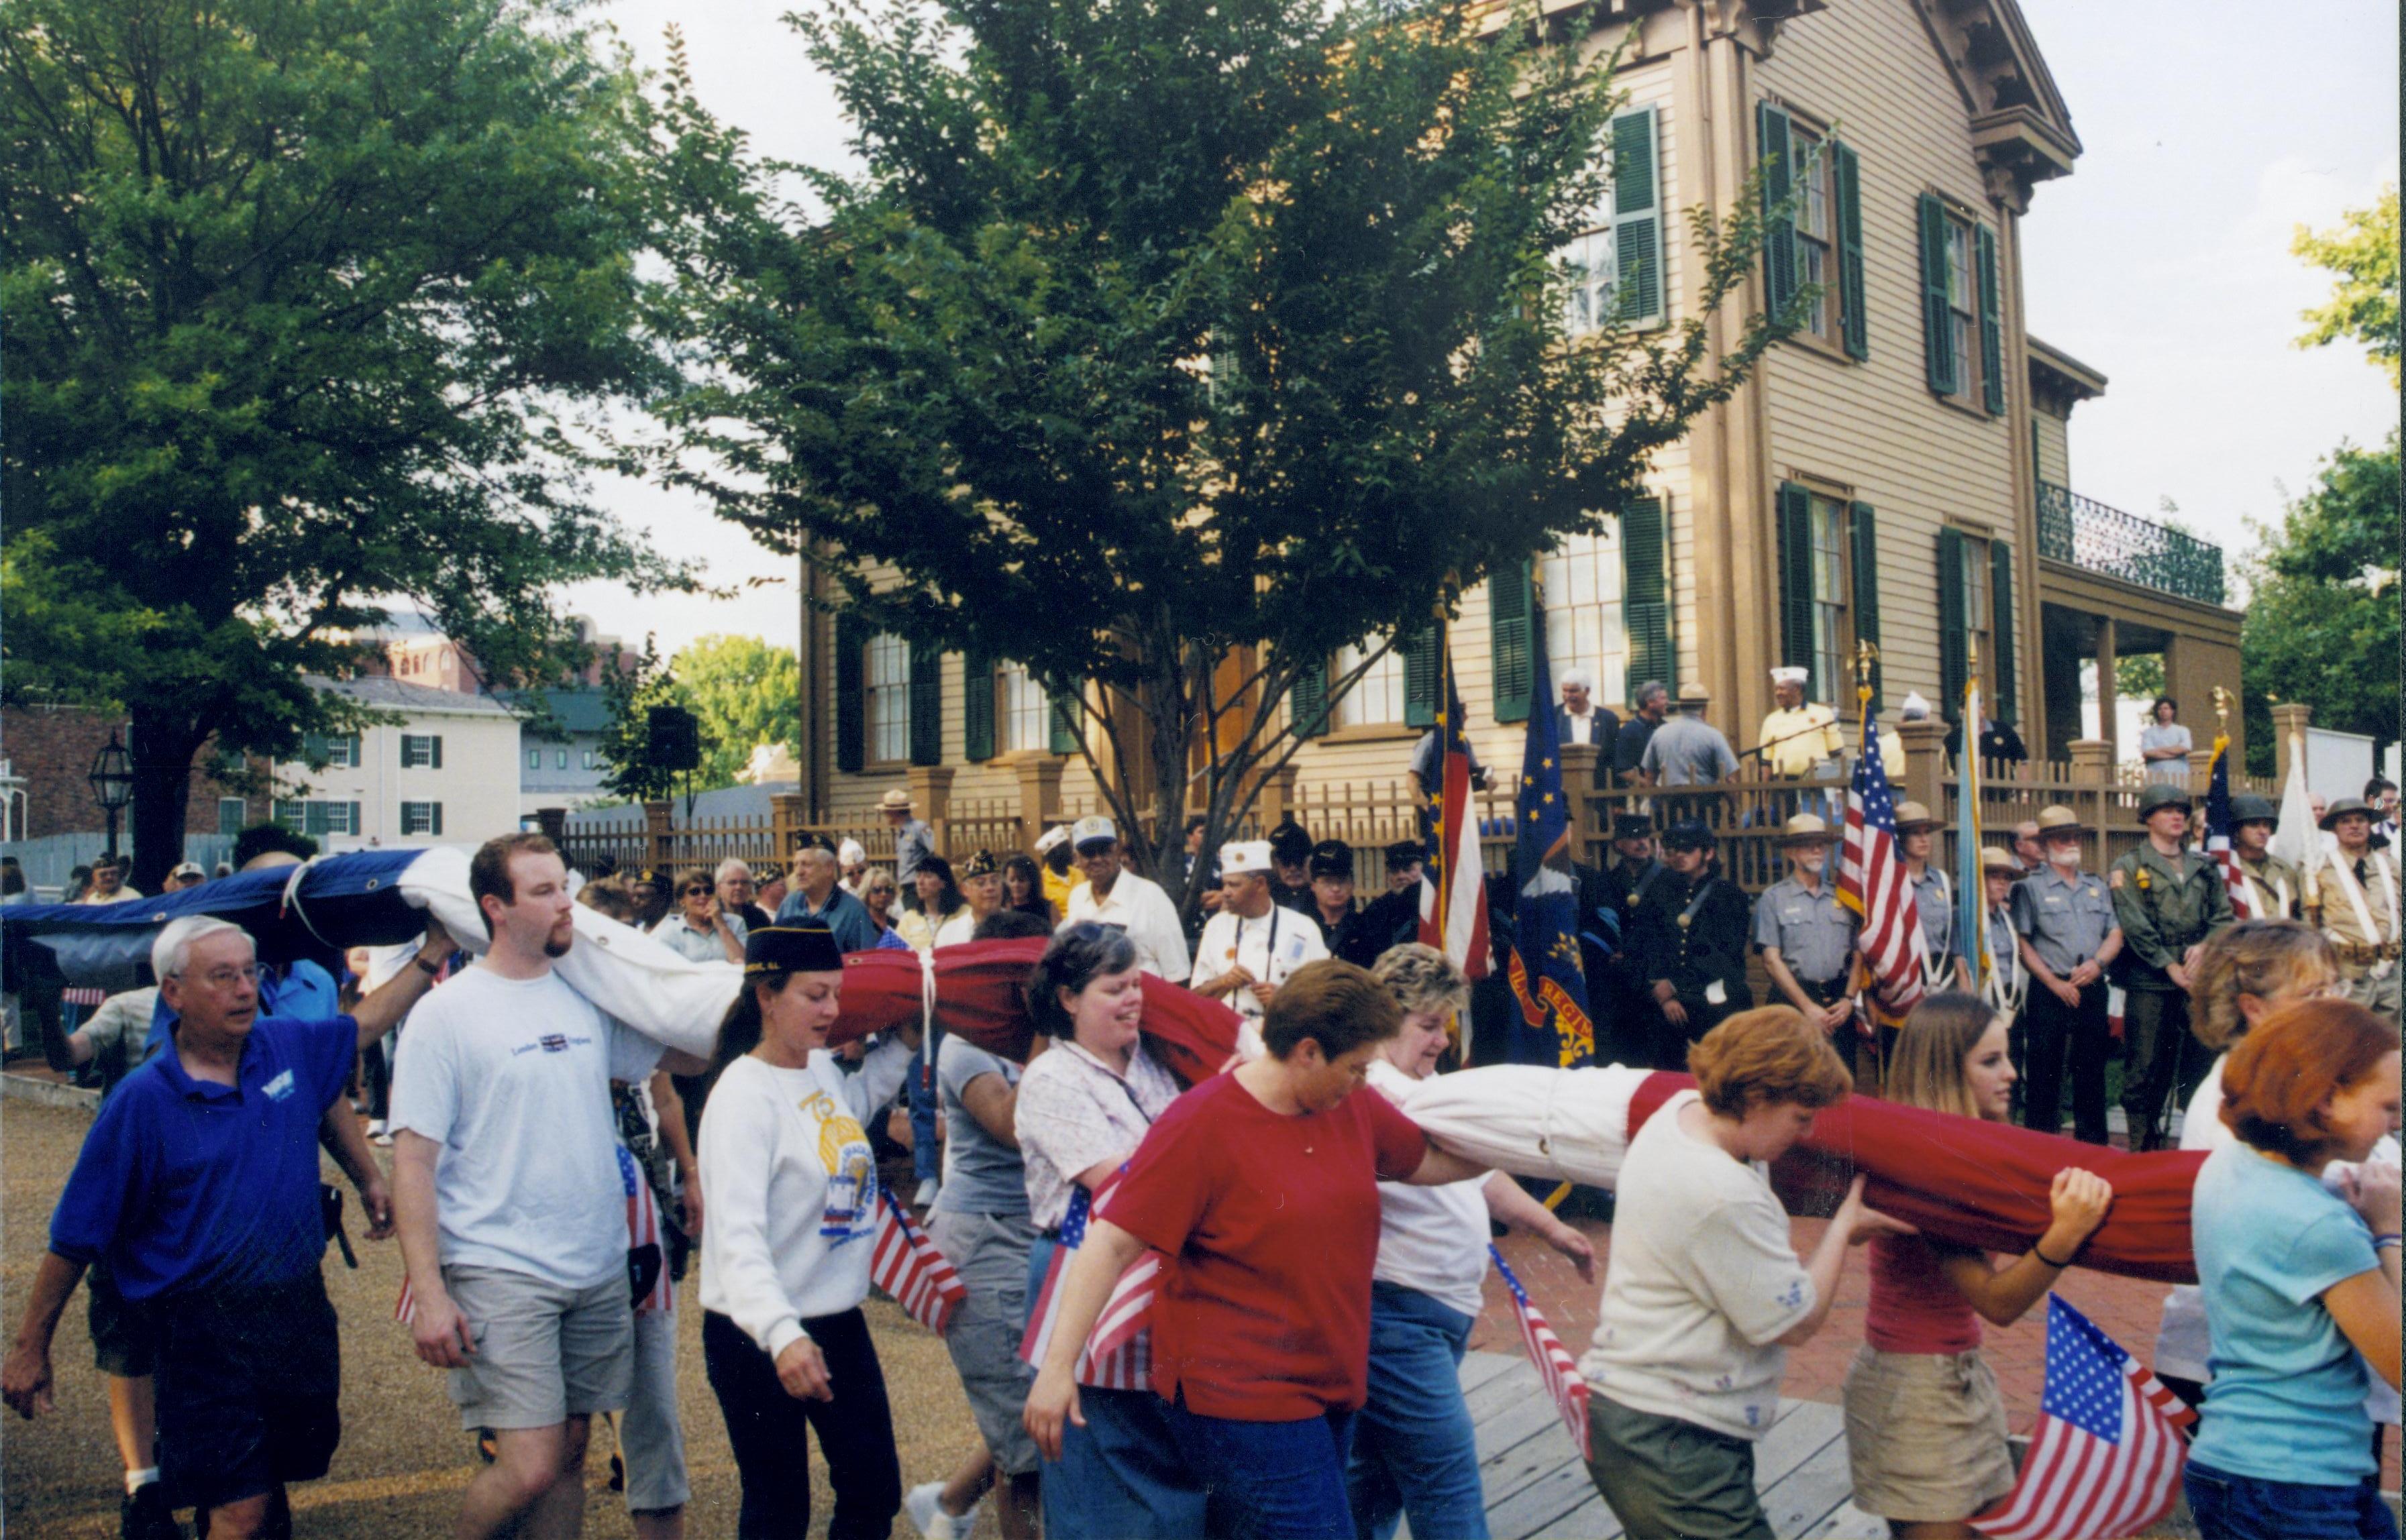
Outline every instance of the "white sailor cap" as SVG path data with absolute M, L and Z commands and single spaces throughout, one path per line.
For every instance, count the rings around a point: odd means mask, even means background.
M 1266 839 L 1227 842 L 1220 848 L 1219 860 L 1221 874 L 1226 876 L 1271 872 L 1274 869 L 1269 842 Z
M 1770 677 L 1775 685 L 1805 685 L 1809 680 L 1809 671 L 1803 667 L 1785 666 L 1770 669 Z
M 867 855 L 863 846 L 856 840 L 846 838 L 839 844 L 837 855 L 840 866 L 847 867 L 866 865 Z
M 1056 824 L 1047 829 L 1038 837 L 1033 847 L 1035 854 L 1040 856 L 1062 844 L 1069 838 L 1069 826 Z

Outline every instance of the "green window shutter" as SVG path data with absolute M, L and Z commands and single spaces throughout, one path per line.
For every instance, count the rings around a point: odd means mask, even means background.
M 1666 315 L 1663 243 L 1655 107 L 1648 106 L 1619 113 L 1612 120 L 1614 235 L 1616 270 L 1615 303 L 1623 325 L 1643 326 L 1663 322 Z
M 1676 690 L 1676 659 L 1671 639 L 1664 503 L 1659 498 L 1642 498 L 1624 504 L 1620 516 L 1629 688 L 1633 696 L 1638 684 L 1658 679 Z
M 1859 642 L 1869 642 L 1875 649 L 1880 643 L 1877 577 L 1878 547 L 1874 509 L 1868 502 L 1853 502 L 1849 509 L 1851 602 L 1854 634 Z M 1872 667 L 1873 712 L 1881 710 L 1882 665 L 1875 661 Z
M 313 764 L 324 761 L 329 757 L 330 740 L 325 734 L 314 732 L 304 734 L 302 755 L 304 762 Z
M 290 831 L 302 832 L 305 815 L 304 804 L 298 800 L 278 798 L 274 800 L 272 806 L 272 821 Z
M 432 834 L 436 837 L 441 837 L 444 833 L 443 803 L 439 802 L 431 804 L 432 819 Z
M 2017 634 L 2013 623 L 2013 573 L 2011 546 L 2003 541 L 1991 541 L 1991 613 L 1994 687 L 1991 713 L 1998 721 L 2011 725 L 2017 718 L 2016 700 L 2017 689 Z
M 1766 281 L 1766 312 L 1776 318 L 1792 301 L 1797 290 L 1797 261 L 1792 210 L 1774 213 L 1790 196 L 1792 183 L 1790 119 L 1785 112 L 1766 102 L 1758 104 L 1758 158 L 1763 176 L 1762 197 L 1766 219 L 1764 251 Z
M 1814 668 L 1810 495 L 1802 486 L 1782 482 L 1776 493 L 1776 535 L 1780 594 L 1780 659 L 1784 666 Z M 1813 679 L 1808 686 L 1808 699 L 1832 699 L 1825 691 L 1833 682 Z
M 911 649 L 909 683 L 909 745 L 911 764 L 921 766 L 941 765 L 942 723 L 941 651 L 932 643 L 913 643 Z
M 1493 719 L 1499 723 L 1527 720 L 1533 682 L 1531 622 L 1532 617 L 1530 564 L 1525 559 L 1489 574 L 1493 704 Z
M 1858 360 L 1868 360 L 1867 319 L 1858 155 L 1850 147 L 1833 141 L 1831 149 L 1839 252 L 1842 338 L 1845 354 Z
M 1440 708 L 1441 672 L 1439 630 L 1433 623 L 1424 626 L 1401 646 L 1404 656 L 1406 726 L 1424 728 L 1434 726 Z
M 964 758 L 974 764 L 991 759 L 995 752 L 996 680 L 993 660 L 983 654 L 973 653 L 964 656 Z
M 1325 659 L 1316 657 L 1298 666 L 1289 691 L 1288 713 L 1296 737 L 1316 737 L 1328 729 L 1328 671 Z
M 836 763 L 840 773 L 857 773 L 864 770 L 866 709 L 863 652 L 867 640 L 867 629 L 849 612 L 838 614 L 834 622 L 834 685 L 836 699 Z
M 1935 394 L 1951 397 L 1958 389 L 1957 362 L 1953 354 L 1951 323 L 1947 290 L 1947 219 L 1943 203 L 1933 194 L 1922 193 L 1918 204 L 1924 311 L 1926 375 L 1929 388 Z
M 430 768 L 438 770 L 443 768 L 443 739 L 441 735 L 432 735 L 430 739 L 431 747 L 430 751 L 431 758 Z
M 1083 685 L 1075 685 L 1065 687 L 1047 681 L 1050 713 L 1049 751 L 1057 755 L 1078 754 L 1077 715 L 1082 710 Z
M 1996 243 L 1994 235 L 1985 223 L 1974 227 L 1979 306 L 1983 405 L 1990 416 L 2001 416 L 2005 408 Z
M 1938 704 L 1942 717 L 1951 723 L 1959 721 L 1968 676 L 1967 598 L 1963 584 L 1963 538 L 1960 530 L 1943 527 L 1937 537 L 1938 615 L 1940 633 L 1941 699 Z
M 363 824 L 361 816 L 361 804 L 356 801 L 347 802 L 348 821 L 347 833 L 357 837 L 363 832 Z
M 363 762 L 363 752 L 361 735 L 358 733 L 353 733 L 347 736 L 347 741 L 349 764 L 354 767 L 361 766 Z

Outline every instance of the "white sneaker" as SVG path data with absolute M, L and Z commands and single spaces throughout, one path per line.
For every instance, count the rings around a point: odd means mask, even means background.
M 939 1481 L 927 1483 L 912 1488 L 905 1495 L 905 1508 L 912 1521 L 925 1540 L 966 1540 L 974 1525 L 975 1512 L 957 1518 L 943 1511 L 938 1502 L 944 1483 Z

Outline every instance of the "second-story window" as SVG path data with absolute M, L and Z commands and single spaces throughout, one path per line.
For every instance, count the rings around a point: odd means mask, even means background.
M 442 736 L 403 733 L 400 740 L 400 762 L 402 768 L 419 768 L 441 769 L 443 765 Z
M 1792 154 L 1797 199 L 1795 212 L 1798 281 L 1816 290 L 1804 329 L 1834 346 L 1841 342 L 1842 298 L 1838 283 L 1839 263 L 1835 247 L 1835 200 L 1832 192 L 1833 160 L 1824 148 L 1821 137 L 1804 125 L 1791 120 Z
M 1565 302 L 1564 330 L 1574 336 L 1613 325 L 1636 328 L 1660 324 L 1668 314 L 1659 167 L 1659 115 L 1652 106 L 1639 106 L 1617 114 L 1609 126 L 1610 182 L 1593 217 L 1593 228 L 1575 237 L 1558 255 L 1574 286 Z
M 887 633 L 872 638 L 865 646 L 863 665 L 869 758 L 872 761 L 897 762 L 908 759 L 910 753 L 910 649 L 904 639 Z
M 1980 399 L 1977 269 L 1974 233 L 1970 221 L 1948 216 L 1946 222 L 1946 274 L 1949 341 L 1957 364 L 1954 398 L 1970 406 Z

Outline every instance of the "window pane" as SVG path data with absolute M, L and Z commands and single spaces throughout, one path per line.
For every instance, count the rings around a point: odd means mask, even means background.
M 1847 632 L 1844 506 L 1833 500 L 1814 497 L 1809 507 L 1812 565 L 1813 677 L 1808 686 L 1812 699 L 1834 706 L 1849 676 L 1847 665 Z
M 884 634 L 871 640 L 865 648 L 864 669 L 870 759 L 892 762 L 909 757 L 909 649 L 902 638 Z
M 569 752 L 565 747 L 556 750 L 555 768 L 563 770 L 569 767 Z
M 1627 646 L 1622 606 L 1622 572 L 1617 522 L 1608 522 L 1600 534 L 1574 538 L 1542 562 L 1540 575 L 1547 625 L 1548 663 L 1557 688 L 1565 671 L 1584 667 L 1595 676 L 1594 704 L 1619 711 L 1627 697 Z
M 540 770 L 541 766 L 542 753 L 540 748 L 527 750 L 527 769 L 531 770 Z
M 1336 706 L 1334 725 L 1339 728 L 1386 726 L 1404 722 L 1404 660 L 1400 649 L 1391 649 L 1371 667 Z M 1361 665 L 1363 657 L 1379 644 L 1374 640 L 1339 649 L 1330 682 L 1331 687 Z
M 1024 665 L 1005 664 L 1000 671 L 1003 723 L 1002 752 L 1044 752 L 1050 749 L 1049 700 L 1040 684 L 1032 678 Z
M 1575 336 L 1599 328 L 1608 316 L 1615 274 L 1614 239 L 1607 228 L 1578 236 L 1563 250 L 1561 261 L 1573 276 L 1575 287 L 1566 301 L 1564 330 Z

